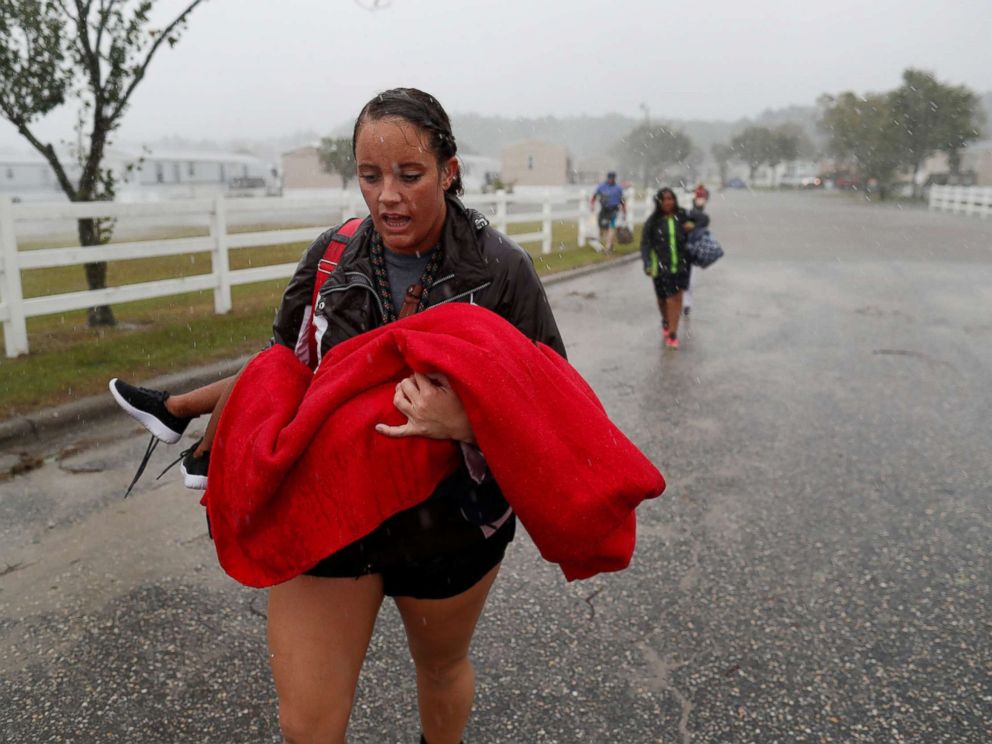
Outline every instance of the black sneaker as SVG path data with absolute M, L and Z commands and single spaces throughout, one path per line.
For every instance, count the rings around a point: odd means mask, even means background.
M 205 490 L 207 485 L 207 479 L 209 463 L 209 450 L 198 457 L 193 454 L 203 440 L 197 440 L 194 444 L 180 453 L 179 457 L 167 466 L 157 477 L 158 480 L 169 470 L 179 462 L 185 487 L 196 490 Z
M 181 463 L 180 468 L 184 478 L 184 484 L 186 488 L 197 490 L 206 490 L 209 464 L 209 450 L 198 457 L 193 454 L 196 445 L 193 446 L 184 457 Z
M 170 413 L 165 405 L 165 400 L 170 396 L 168 392 L 136 387 L 114 378 L 109 382 L 109 388 L 116 401 L 126 412 L 140 423 L 157 438 L 169 444 L 178 442 L 192 418 L 177 417 Z

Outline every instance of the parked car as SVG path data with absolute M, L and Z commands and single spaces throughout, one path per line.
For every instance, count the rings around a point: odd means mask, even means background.
M 747 187 L 745 182 L 740 178 L 736 177 L 728 180 L 725 185 L 725 188 L 738 189 L 743 189 Z

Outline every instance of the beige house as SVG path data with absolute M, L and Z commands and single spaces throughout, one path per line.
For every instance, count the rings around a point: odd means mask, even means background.
M 282 154 L 283 189 L 323 189 L 332 188 L 339 189 L 343 187 L 343 181 L 339 175 L 325 172 L 321 167 L 316 146 L 304 146 Z
M 984 186 L 992 186 L 992 140 L 985 140 L 970 144 L 961 152 L 960 173 L 965 174 L 974 174 L 975 185 Z M 947 155 L 941 152 L 926 160 L 919 176 L 920 184 L 925 183 L 929 177 L 937 177 L 939 183 L 947 182 L 949 167 Z
M 569 156 L 565 146 L 545 141 L 530 140 L 509 145 L 503 149 L 501 159 L 501 177 L 504 182 L 520 186 L 561 186 L 569 183 Z

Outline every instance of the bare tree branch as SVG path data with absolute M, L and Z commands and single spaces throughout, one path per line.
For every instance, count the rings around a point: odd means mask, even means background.
M 169 40 L 172 32 L 176 27 L 183 23 L 189 15 L 203 0 L 194 0 L 159 34 L 149 50 L 143 62 L 135 69 L 130 83 L 109 117 L 110 122 L 114 122 L 123 111 L 130 97 L 137 85 L 141 81 L 152 58 L 163 42 Z
M 18 131 L 46 160 L 51 166 L 62 189 L 71 200 L 75 200 L 76 188 L 68 177 L 52 145 L 42 143 L 31 130 L 26 122 L 0 102 L 0 110 L 3 110 L 5 117 L 17 127 Z

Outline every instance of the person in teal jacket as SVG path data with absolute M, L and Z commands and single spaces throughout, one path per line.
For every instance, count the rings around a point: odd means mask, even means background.
M 641 250 L 645 274 L 652 278 L 662 321 L 662 335 L 666 347 L 674 349 L 679 348 L 678 326 L 682 310 L 682 294 L 688 287 L 690 270 L 685 251 L 688 230 L 691 226 L 685 211 L 679 207 L 676 195 L 672 189 L 666 187 L 659 190 L 654 197 L 655 209 L 646 221 L 642 231 Z

